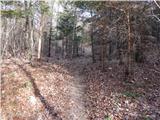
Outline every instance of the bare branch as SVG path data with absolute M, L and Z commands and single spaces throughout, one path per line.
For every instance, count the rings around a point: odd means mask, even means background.
M 154 2 L 157 6 L 160 10 L 160 5 L 158 4 L 156 0 L 154 0 Z

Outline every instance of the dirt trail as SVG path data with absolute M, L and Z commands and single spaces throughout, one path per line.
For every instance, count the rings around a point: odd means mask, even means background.
M 86 99 L 85 94 L 85 88 L 86 86 L 84 82 L 85 77 L 82 73 L 82 70 L 87 63 L 86 59 L 76 60 L 76 59 L 72 61 L 66 61 L 69 66 L 66 67 L 70 73 L 71 73 L 73 77 L 70 82 L 65 82 L 67 87 L 69 88 L 69 101 L 70 107 L 68 111 L 66 112 L 69 113 L 68 118 L 67 116 L 67 120 L 87 120 L 87 114 L 85 106 Z
M 79 75 L 76 73 L 74 74 L 76 74 L 73 79 L 74 79 L 73 83 L 69 85 L 70 91 L 70 101 L 72 104 L 70 111 L 70 120 L 87 120 L 87 115 L 85 110 L 86 110 L 84 105 L 85 103 L 85 92 L 84 94 L 85 85 L 84 85 L 79 81 L 82 81 L 83 77 Z
M 57 61 L 53 63 L 49 63 L 45 62 L 38 64 L 33 67 L 29 64 L 25 64 L 22 60 L 15 59 L 13 60 L 7 60 L 3 63 L 2 72 L 3 75 L 2 78 L 4 82 L 2 85 L 3 96 L 2 103 L 2 107 L 4 108 L 3 115 L 4 120 L 11 119 L 15 120 L 19 119 L 20 120 L 24 119 L 29 120 L 27 119 L 42 120 L 40 119 L 47 120 L 87 120 L 87 117 L 85 105 L 85 86 L 83 82 L 85 77 L 80 73 L 86 62 L 85 60 L 79 61 L 75 60 L 71 62 L 67 60 L 65 61 Z M 9 113 L 14 113 L 10 116 Z M 12 99 L 12 101 L 9 100 Z

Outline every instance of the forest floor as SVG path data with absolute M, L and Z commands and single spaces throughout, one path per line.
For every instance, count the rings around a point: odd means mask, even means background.
M 3 60 L 1 67 L 2 78 L 1 83 L 1 94 L 2 116 L 1 120 L 160 120 L 160 64 L 155 65 L 146 64 L 142 64 L 136 65 L 134 69 L 134 73 L 132 82 L 126 82 L 124 79 L 124 71 L 122 66 L 113 64 L 106 65 L 104 73 L 101 71 L 98 64 L 92 64 L 90 58 L 82 57 L 80 58 L 76 58 L 72 60 L 54 60 L 50 59 L 49 62 L 41 61 L 36 61 L 31 64 L 27 61 L 23 59 L 13 58 Z

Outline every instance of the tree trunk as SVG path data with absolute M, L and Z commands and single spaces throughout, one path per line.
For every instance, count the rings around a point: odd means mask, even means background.
M 31 28 L 30 35 L 31 47 L 31 61 L 34 55 L 34 45 L 33 32 L 33 25 L 32 27 L 33 20 L 31 20 L 31 26 L 30 30 Z
M 51 45 L 52 33 L 52 24 L 51 22 L 50 33 L 48 46 L 48 57 L 52 56 L 51 55 L 51 51 L 50 53 L 51 49 Z
M 30 37 L 29 39 L 30 32 L 29 27 L 30 29 L 29 21 L 30 23 L 29 16 L 27 13 L 25 16 L 25 34 L 26 32 L 25 36 L 26 46 L 27 50 L 28 50 L 29 46 L 28 47 L 29 43 L 30 39 L 29 41 Z M 28 1 L 25 1 L 24 5 L 25 3 L 25 11 L 28 11 L 29 7 Z M 27 52 L 31 52 L 29 51 L 27 51 Z
M 160 26 L 158 21 L 157 24 L 157 41 L 160 42 Z
M 42 34 L 43 30 L 42 32 L 43 28 L 43 15 L 41 15 L 41 20 L 40 29 L 40 33 L 38 41 L 39 42 L 38 45 L 38 58 L 40 61 L 41 57 L 42 45 Z
M 34 55 L 34 44 L 33 33 L 34 35 L 33 30 L 33 19 L 31 15 L 31 18 L 29 20 L 29 29 L 31 30 L 28 31 L 30 35 L 29 34 L 30 37 L 31 46 L 30 44 L 31 53 L 31 58 L 30 59 L 31 61 Z M 29 5 L 31 5 L 29 7 L 33 6 L 31 4 L 31 0 Z
M 92 23 L 91 30 L 91 44 L 92 56 L 92 62 L 95 63 L 96 62 L 95 59 L 94 46 L 93 31 L 93 25 Z M 92 10 L 91 13 L 91 18 L 93 15 L 92 14 Z
M 130 10 L 128 10 L 127 13 L 127 19 L 128 33 L 128 44 L 127 57 L 127 62 L 126 75 L 128 77 L 130 77 L 132 73 L 132 56 L 133 42 L 131 36 L 131 28 L 130 15 Z
M 157 59 L 160 59 L 160 26 L 158 21 L 157 23 L 157 43 L 159 52 L 158 55 L 159 53 L 159 58 Z
M 104 39 L 102 39 L 101 42 L 101 66 L 102 64 L 101 68 L 102 66 L 102 71 L 104 71 L 104 64 L 105 60 L 104 51 Z

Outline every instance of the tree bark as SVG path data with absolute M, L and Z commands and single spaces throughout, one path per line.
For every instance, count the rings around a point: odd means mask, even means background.
M 51 45 L 52 33 L 52 24 L 51 22 L 50 31 L 49 41 L 48 48 L 48 57 L 52 56 L 51 55 L 51 51 L 50 53 L 51 49 Z
M 129 76 L 132 74 L 132 56 L 133 42 L 131 36 L 131 28 L 130 15 L 130 7 L 128 11 L 127 9 L 127 20 L 128 34 L 128 44 L 127 57 L 127 64 L 126 75 Z
M 38 46 L 38 58 L 40 61 L 41 57 L 42 45 L 42 39 L 43 25 L 43 15 L 41 15 L 41 19 L 40 28 L 40 33 L 38 41 L 39 41 Z
M 91 30 L 91 44 L 92 56 L 92 62 L 95 63 L 96 62 L 95 59 L 94 46 L 93 31 L 93 25 L 92 23 Z M 91 13 L 91 18 L 93 15 L 92 14 L 92 10 Z

